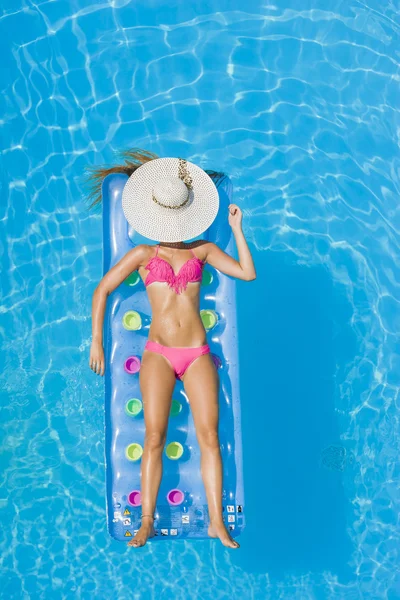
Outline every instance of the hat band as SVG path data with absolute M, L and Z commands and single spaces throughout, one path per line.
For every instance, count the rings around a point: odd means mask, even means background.
M 190 191 L 191 190 L 193 186 L 193 181 L 187 167 L 187 163 L 186 159 L 178 158 L 178 176 L 180 179 L 184 181 L 184 182 Z
M 154 195 L 152 195 L 152 197 L 153 201 L 157 203 L 159 205 L 165 208 L 176 209 L 180 208 L 186 204 L 188 202 L 189 198 L 189 189 L 188 191 L 187 197 L 181 204 L 177 205 L 172 205 L 174 206 L 164 204 L 160 202 L 156 199 Z

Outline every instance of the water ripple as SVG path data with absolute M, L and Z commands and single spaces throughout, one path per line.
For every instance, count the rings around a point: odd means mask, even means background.
M 3 401 L 1 521 L 2 589 L 6 598 L 109 598 L 189 598 L 320 599 L 400 598 L 399 555 L 399 328 L 399 157 L 399 7 L 395 2 L 373 6 L 353 0 L 346 4 L 309 2 L 301 11 L 290 0 L 280 6 L 250 2 L 245 6 L 218 2 L 211 7 L 201 4 L 133 3 L 128 0 L 55 2 L 5 1 L 0 21 L 5 76 L 0 101 L 2 120 L 2 188 L 0 249 L 3 269 L 0 334 L 2 346 L 0 379 Z M 246 234 L 255 251 L 276 253 L 310 269 L 321 264 L 352 308 L 348 325 L 356 340 L 357 353 L 335 366 L 335 410 L 341 421 L 340 445 L 325 443 L 321 467 L 340 474 L 353 510 L 346 523 L 353 550 L 350 565 L 354 577 L 346 581 L 330 570 L 288 574 L 280 579 L 248 569 L 222 546 L 212 542 L 151 544 L 135 558 L 108 536 L 105 523 L 103 388 L 87 369 L 91 295 L 101 275 L 101 217 L 85 213 L 81 177 L 87 163 L 112 161 L 115 150 L 134 144 L 165 155 L 184 155 L 206 168 L 225 170 L 233 180 L 236 201 L 244 208 Z

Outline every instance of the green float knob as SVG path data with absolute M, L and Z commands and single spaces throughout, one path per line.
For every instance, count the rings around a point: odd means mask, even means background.
M 140 399 L 136 398 L 133 398 L 128 400 L 125 406 L 125 410 L 128 415 L 134 417 L 138 415 L 141 412 L 142 408 L 142 403 Z
M 142 324 L 142 322 L 140 314 L 136 311 L 130 310 L 132 311 L 127 311 L 124 315 L 122 321 L 122 323 L 125 329 L 130 330 L 137 330 L 141 328 Z
M 143 453 L 143 449 L 141 445 L 137 443 L 133 443 L 129 445 L 128 445 L 125 452 L 126 458 L 131 461 L 136 461 L 140 459 Z
M 207 270 L 204 269 L 203 272 L 202 276 L 201 285 L 206 286 L 211 284 L 213 280 L 213 276 L 211 272 Z
M 180 402 L 174 399 L 172 401 L 170 413 L 171 416 L 176 416 L 181 412 L 182 408 L 182 406 Z
M 178 442 L 172 442 L 166 446 L 166 454 L 170 459 L 175 460 L 179 459 L 182 455 L 183 453 L 183 446 Z
M 213 328 L 216 324 L 218 320 L 218 316 L 217 314 L 214 310 L 208 309 L 204 309 L 200 311 L 200 315 L 204 326 L 206 330 L 209 330 Z
M 140 277 L 137 271 L 135 271 L 129 275 L 124 281 L 125 284 L 131 287 L 135 285 L 140 281 Z

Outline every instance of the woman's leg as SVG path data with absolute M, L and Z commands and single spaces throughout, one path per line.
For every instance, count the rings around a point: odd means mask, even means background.
M 141 491 L 142 507 L 141 514 L 146 515 L 153 515 L 155 510 L 157 497 L 162 475 L 162 454 L 165 443 L 173 390 L 176 382 L 175 375 L 171 367 L 165 357 L 157 353 L 145 350 L 143 354 L 139 377 L 144 412 L 145 428 L 145 439 L 141 465 Z M 136 547 L 144 545 L 148 537 L 154 536 L 153 519 L 147 517 L 143 517 L 141 526 L 137 533 L 127 545 Z
M 210 354 L 205 354 L 198 357 L 187 369 L 182 379 L 185 390 L 188 396 L 201 452 L 201 471 L 207 497 L 210 519 L 209 536 L 214 537 L 219 537 L 224 545 L 235 548 L 239 547 L 238 543 L 230 536 L 223 521 L 222 512 L 222 464 L 218 434 L 218 422 L 219 412 L 218 397 L 219 381 L 216 369 Z

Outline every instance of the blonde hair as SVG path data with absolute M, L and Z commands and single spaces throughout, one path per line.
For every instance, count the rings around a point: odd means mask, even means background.
M 123 163 L 113 166 L 96 166 L 87 168 L 84 180 L 84 184 L 88 191 L 86 197 L 87 201 L 90 203 L 89 210 L 96 207 L 100 208 L 102 199 L 101 190 L 102 183 L 105 177 L 110 174 L 117 173 L 125 174 L 129 177 L 135 170 L 148 161 L 159 158 L 159 156 L 149 151 L 137 148 L 121 151 L 119 155 Z M 226 176 L 224 173 L 211 170 L 204 170 L 214 182 L 217 187 Z

